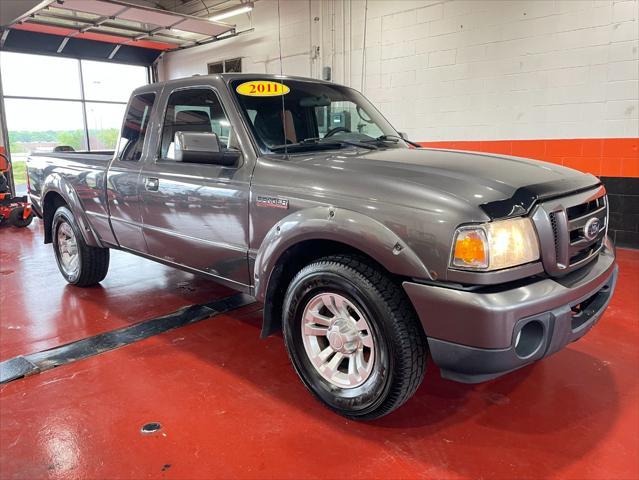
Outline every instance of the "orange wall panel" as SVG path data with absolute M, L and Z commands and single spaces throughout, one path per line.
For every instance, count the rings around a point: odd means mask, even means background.
M 552 139 L 530 140 L 474 141 L 453 141 L 419 142 L 423 147 L 464 150 L 517 156 L 541 160 L 579 170 L 599 176 L 630 177 L 639 177 L 639 138 L 600 138 L 596 139 Z

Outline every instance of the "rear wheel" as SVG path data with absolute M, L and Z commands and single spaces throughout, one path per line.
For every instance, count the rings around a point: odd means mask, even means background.
M 427 347 L 425 335 L 403 291 L 381 269 L 356 256 L 339 255 L 322 259 L 302 269 L 289 285 L 284 302 L 283 332 L 289 356 L 298 374 L 308 389 L 328 407 L 340 414 L 353 419 L 373 419 L 388 414 L 409 399 L 422 381 L 425 370 Z
M 9 220 L 10 224 L 16 227 L 22 228 L 27 226 L 31 224 L 33 219 L 33 214 L 30 210 L 25 217 L 25 207 L 17 207 L 12 209 L 9 216 Z
M 52 233 L 53 245 L 59 270 L 70 284 L 82 287 L 95 285 L 104 279 L 108 271 L 109 261 L 109 249 L 88 246 L 81 235 L 80 230 L 71 211 L 65 207 L 59 207 L 55 212 L 52 223 Z

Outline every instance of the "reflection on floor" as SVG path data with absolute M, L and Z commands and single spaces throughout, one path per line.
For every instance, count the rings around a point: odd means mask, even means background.
M 620 276 L 616 295 L 602 320 L 587 337 L 540 363 L 485 384 L 470 386 L 442 380 L 432 364 L 417 395 L 397 412 L 373 423 L 354 423 L 328 412 L 305 391 L 289 364 L 280 336 L 259 340 L 260 309 L 254 305 L 0 387 L 0 478 L 257 478 L 346 477 L 350 478 L 463 477 L 518 478 L 566 477 L 577 478 L 638 478 L 639 466 L 639 251 L 619 250 Z M 111 271 L 100 287 L 80 290 L 66 285 L 58 273 L 50 246 L 42 245 L 41 223 L 37 220 L 29 229 L 0 228 L 0 360 L 48 348 L 173 311 L 182 306 L 207 301 L 232 293 L 213 283 L 119 252 L 113 253 Z M 160 431 L 141 434 L 142 425 L 159 421 Z

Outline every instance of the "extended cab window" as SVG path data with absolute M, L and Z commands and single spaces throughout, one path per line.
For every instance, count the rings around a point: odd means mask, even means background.
M 147 129 L 151 110 L 155 99 L 155 93 L 149 93 L 134 96 L 131 101 L 126 115 L 118 145 L 118 159 L 122 161 L 137 161 L 140 159 Z
M 195 88 L 176 91 L 171 94 L 168 101 L 162 132 L 160 158 L 167 160 L 174 160 L 174 140 L 176 132 L 203 132 L 214 133 L 218 136 L 222 149 L 237 148 L 236 141 L 229 121 L 215 92 L 207 88 Z

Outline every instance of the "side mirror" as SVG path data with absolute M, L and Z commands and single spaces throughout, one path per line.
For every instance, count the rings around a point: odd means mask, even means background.
M 190 163 L 211 164 L 225 166 L 235 166 L 241 154 L 239 151 L 228 150 L 224 150 L 221 145 L 217 134 L 209 132 L 191 132 L 177 131 L 174 136 L 174 159 L 179 162 Z

